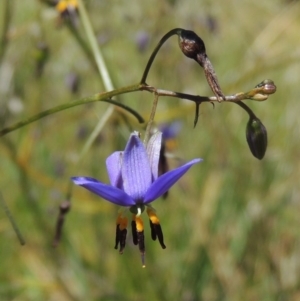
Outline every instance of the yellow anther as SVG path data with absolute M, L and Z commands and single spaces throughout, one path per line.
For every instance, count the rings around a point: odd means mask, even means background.
M 154 210 L 150 208 L 147 209 L 147 213 L 149 217 L 149 218 L 153 224 L 160 224 L 159 220 Z
M 123 216 L 122 217 L 122 213 L 119 213 L 117 217 L 116 224 L 117 225 L 119 225 L 120 230 L 126 229 L 128 224 L 128 218 Z
M 59 1 L 57 5 L 56 6 L 56 10 L 61 13 L 65 11 L 66 10 L 68 6 L 67 1 Z
M 128 224 L 128 220 L 127 217 L 122 217 L 120 223 L 120 230 L 126 229 Z
M 177 148 L 178 144 L 176 140 L 174 139 L 168 139 L 165 141 L 166 147 L 168 150 L 173 150 Z
M 122 213 L 119 213 L 117 217 L 116 224 L 117 225 L 121 224 L 122 218 Z
M 73 8 L 73 9 L 78 7 L 78 5 L 77 0 L 62 0 L 58 2 L 56 6 L 56 10 L 61 13 L 65 12 L 68 8 Z
M 143 221 L 141 218 L 136 216 L 135 219 L 137 232 L 142 232 L 144 230 L 144 226 Z

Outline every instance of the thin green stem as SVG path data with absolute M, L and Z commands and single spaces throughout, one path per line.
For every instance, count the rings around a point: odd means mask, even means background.
M 21 245 L 25 245 L 25 240 L 22 235 L 11 213 L 7 205 L 1 192 L 0 193 L 0 203 L 4 210 L 14 230 Z
M 90 44 L 95 61 L 102 79 L 106 91 L 114 90 L 114 88 L 104 59 L 100 49 L 89 18 L 83 2 L 80 0 L 78 2 L 79 6 L 79 10 L 84 29 L 88 40 Z M 87 140 L 86 141 L 79 155 L 76 166 L 78 166 L 80 162 L 91 146 L 98 135 L 104 127 L 107 122 L 114 111 L 114 106 L 109 106 L 105 113 L 104 113 Z M 71 194 L 71 190 L 69 189 L 67 194 Z M 136 112 L 131 109 L 131 113 Z M 142 123 L 141 119 L 138 120 Z
M 245 110 L 248 114 L 250 118 L 255 118 L 253 119 L 257 118 L 253 111 L 245 104 L 241 101 L 237 101 L 239 102 L 233 102 L 238 105 Z
M 104 84 L 105 89 L 109 91 L 114 89 L 112 82 L 110 78 L 109 73 L 107 68 L 102 54 L 98 46 L 97 40 L 93 31 L 88 15 L 82 0 L 78 0 L 79 11 L 83 26 L 89 42 L 99 71 Z
M 140 85 L 136 84 L 119 89 L 103 93 L 99 93 L 89 97 L 86 97 L 82 99 L 65 104 L 60 105 L 42 112 L 29 118 L 1 130 L 0 133 L 0 137 L 6 134 L 18 129 L 31 123 L 38 120 L 50 115 L 73 107 L 81 105 L 98 101 L 106 102 L 111 103 L 128 111 L 134 115 L 138 119 L 139 123 L 144 121 L 142 117 L 136 112 L 132 109 L 118 102 L 112 100 L 111 97 L 121 94 L 126 93 L 132 92 L 140 90 Z
M 124 109 L 128 111 L 134 115 L 140 122 L 144 121 L 142 117 L 136 112 L 130 108 L 118 102 L 111 100 L 111 97 L 122 94 L 131 92 L 142 91 L 146 91 L 157 94 L 159 96 L 167 96 L 177 98 L 185 99 L 193 101 L 197 103 L 208 102 L 217 102 L 218 100 L 216 96 L 205 96 L 193 95 L 177 92 L 160 89 L 155 88 L 146 84 L 136 84 L 129 86 L 111 91 L 97 94 L 72 102 L 65 104 L 49 109 L 27 119 L 17 123 L 9 127 L 5 128 L 0 131 L 0 137 L 8 133 L 18 129 L 44 117 L 67 109 L 72 107 L 81 105 L 93 102 L 100 101 L 111 103 Z M 247 92 L 241 92 L 233 95 L 225 96 L 225 102 L 235 102 L 246 110 L 251 116 L 255 116 L 253 112 L 244 104 L 239 104 L 240 101 L 246 99 L 252 99 L 257 100 L 255 95 L 263 96 L 263 100 L 265 100 L 272 94 L 276 92 L 276 90 L 266 93 L 263 91 L 263 87 L 257 87 Z
M 175 35 L 179 35 L 182 30 L 181 28 L 175 28 L 164 35 L 152 53 L 149 59 L 143 74 L 142 78 L 140 82 L 142 84 L 146 84 L 146 80 L 152 64 L 158 52 L 161 47 L 166 41 L 168 39 L 172 36 Z

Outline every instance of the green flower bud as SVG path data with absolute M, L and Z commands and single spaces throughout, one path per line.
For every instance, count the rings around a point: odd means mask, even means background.
M 267 148 L 267 131 L 265 127 L 260 120 L 256 117 L 250 117 L 250 118 L 247 124 L 246 133 L 246 138 L 250 149 L 254 157 L 261 160 L 264 156 Z

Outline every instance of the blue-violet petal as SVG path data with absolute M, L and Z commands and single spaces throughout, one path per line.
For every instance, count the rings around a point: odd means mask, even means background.
M 111 185 L 119 188 L 122 189 L 122 181 L 121 170 L 123 158 L 123 152 L 121 151 L 117 151 L 110 155 L 106 160 L 106 164 L 107 170 Z
M 150 203 L 161 196 L 173 186 L 190 168 L 193 165 L 202 161 L 202 159 L 195 159 L 191 161 L 182 166 L 168 172 L 164 174 L 157 178 L 157 180 L 153 182 L 148 191 L 146 192 L 144 200 L 144 204 Z
M 117 205 L 124 206 L 130 206 L 135 205 L 135 201 L 123 191 L 122 190 L 107 184 L 102 183 L 97 180 L 93 178 L 87 177 L 71 177 L 72 181 L 77 185 L 81 186 L 101 197 L 108 201 Z
M 136 133 L 131 134 L 130 138 L 126 146 L 123 156 L 122 175 L 124 191 L 130 196 L 137 202 L 143 200 L 145 194 L 152 182 L 152 175 L 148 158 L 145 148 L 142 142 Z

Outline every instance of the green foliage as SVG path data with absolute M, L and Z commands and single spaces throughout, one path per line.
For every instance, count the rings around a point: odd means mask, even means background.
M 300 292 L 300 236 L 299 225 L 300 174 L 299 151 L 300 147 L 299 106 L 300 59 L 299 55 L 300 5 L 298 1 L 195 1 L 161 1 L 85 1 L 87 11 L 115 87 L 127 86 L 140 80 L 149 56 L 159 40 L 170 29 L 180 27 L 195 31 L 203 40 L 225 95 L 246 91 L 268 77 L 277 84 L 277 92 L 264 102 L 247 102 L 268 129 L 268 148 L 263 160 L 256 160 L 249 151 L 245 135 L 248 115 L 231 103 L 201 104 L 198 126 L 193 130 L 194 103 L 171 98 L 160 98 L 155 120 L 157 124 L 180 119 L 184 124 L 171 153 L 185 161 L 199 156 L 205 161 L 191 170 L 169 193 L 168 199 L 155 202 L 164 232 L 166 249 L 162 250 L 157 242 L 151 241 L 149 227 L 145 227 L 146 247 L 146 269 L 141 268 L 138 248 L 128 243 L 121 257 L 114 248 L 116 207 L 75 186 L 72 191 L 72 207 L 66 218 L 62 239 L 57 248 L 52 247 L 59 206 L 66 198 L 71 176 L 84 175 L 107 181 L 105 158 L 114 151 L 122 150 L 132 129 L 142 131 L 146 128 L 128 115 L 124 116 L 117 109 L 109 117 L 92 145 L 78 164 L 78 157 L 96 125 L 109 109 L 109 104 L 95 103 L 70 109 L 46 118 L 0 138 L 0 190 L 27 243 L 21 246 L 4 211 L 0 210 L 1 259 L 0 276 L 0 300 L 186 300 L 293 300 L 298 300 Z M 105 91 L 81 22 L 76 29 L 61 19 L 55 9 L 44 1 L 7 1 L 0 1 L 0 129 L 50 108 Z M 158 88 L 199 95 L 212 95 L 200 66 L 182 55 L 176 37 L 167 41 L 158 54 L 146 82 Z M 143 91 L 118 96 L 118 100 L 136 110 L 147 120 L 150 113 L 153 96 Z M 178 160 L 168 157 L 170 166 L 177 166 Z

